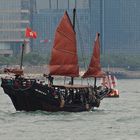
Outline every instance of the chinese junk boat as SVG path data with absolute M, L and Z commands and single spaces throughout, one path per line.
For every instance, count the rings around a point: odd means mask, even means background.
M 94 51 L 88 71 L 83 75 L 83 78 L 94 77 L 95 81 L 94 86 L 88 85 L 90 84 L 84 85 L 74 85 L 74 77 L 79 77 L 79 72 L 78 59 L 76 47 L 76 34 L 74 30 L 74 22 L 72 26 L 72 24 L 69 17 L 67 12 L 65 12 L 56 30 L 53 48 L 52 47 L 52 52 L 51 59 L 49 65 L 49 75 L 43 74 L 49 80 L 48 84 L 43 84 L 36 79 L 27 78 L 23 75 L 22 66 L 20 70 L 11 70 L 5 69 L 5 72 L 14 73 L 14 78 L 2 78 L 2 83 L 1 85 L 4 91 L 11 99 L 14 106 L 16 110 L 21 111 L 21 110 L 28 111 L 34 111 L 39 110 L 55 112 L 56 111 L 64 111 L 73 112 L 88 111 L 95 107 L 99 107 L 101 101 L 105 96 L 111 92 L 111 90 L 105 87 L 100 88 L 96 86 L 96 78 L 105 76 L 101 69 L 100 62 L 99 38 L 99 34 L 97 34 L 95 42 Z M 67 86 L 66 84 L 62 85 L 53 85 L 53 76 L 66 76 L 71 77 L 71 81 Z M 75 18 L 75 8 L 73 12 Z
M 105 96 L 107 97 L 119 97 L 119 93 L 120 94 L 118 89 L 116 89 L 117 84 L 117 80 L 115 76 L 111 74 L 110 75 L 108 71 L 107 74 L 107 75 L 100 80 L 102 80 L 101 83 L 102 85 L 112 90 L 111 91 L 110 93 Z

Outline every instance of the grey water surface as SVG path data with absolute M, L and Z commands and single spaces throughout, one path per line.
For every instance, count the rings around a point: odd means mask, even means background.
M 0 140 L 140 140 L 140 80 L 118 80 L 118 88 L 120 92 L 120 98 L 105 98 L 101 103 L 100 107 L 95 109 L 94 111 L 77 113 L 60 112 L 54 113 L 45 112 L 41 111 L 29 112 L 17 112 L 14 108 L 8 96 L 3 92 L 2 88 L 0 88 Z

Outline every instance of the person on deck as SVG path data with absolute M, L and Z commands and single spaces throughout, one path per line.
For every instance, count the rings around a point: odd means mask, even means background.
M 44 74 L 44 77 L 48 78 L 48 85 L 51 86 L 53 85 L 53 79 L 54 79 L 49 73 L 48 75 Z

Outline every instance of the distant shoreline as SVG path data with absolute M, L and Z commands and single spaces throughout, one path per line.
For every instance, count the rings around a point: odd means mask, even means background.
M 134 71 L 126 70 L 122 68 L 110 68 L 109 71 L 111 73 L 117 77 L 119 79 L 140 79 L 140 71 Z M 43 76 L 44 72 L 46 75 L 48 72 L 48 66 L 32 66 L 28 67 L 24 67 L 24 73 L 27 75 L 31 75 L 36 76 L 38 77 Z M 3 69 L 0 69 L 0 75 L 1 73 L 3 77 L 5 74 L 3 73 Z M 84 71 L 82 68 L 80 71 L 80 75 L 83 75 Z M 103 68 L 104 71 L 108 71 L 108 70 L 107 68 Z

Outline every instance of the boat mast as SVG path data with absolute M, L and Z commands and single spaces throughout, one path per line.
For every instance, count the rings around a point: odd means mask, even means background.
M 20 69 L 22 69 L 23 61 L 23 56 L 25 44 L 25 40 L 22 45 L 22 49 L 21 56 Z
M 75 22 L 76 12 L 76 8 L 74 8 L 73 11 L 73 28 L 75 31 Z M 74 77 L 71 77 L 71 85 L 75 84 L 74 83 Z
M 94 81 L 94 88 L 96 88 L 96 84 L 97 78 L 95 76 Z
M 75 31 L 75 22 L 76 12 L 76 8 L 74 8 L 73 11 L 73 28 Z

